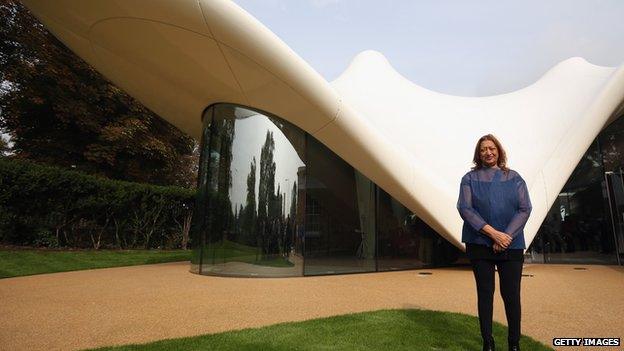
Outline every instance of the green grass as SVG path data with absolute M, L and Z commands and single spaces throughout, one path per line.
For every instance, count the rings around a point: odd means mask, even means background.
M 214 250 L 211 252 L 208 246 L 204 251 L 204 263 L 212 263 L 211 258 L 213 254 L 216 258 L 215 263 L 232 262 L 243 262 L 261 266 L 280 267 L 291 267 L 295 265 L 284 258 L 279 256 L 268 258 L 260 258 L 260 251 L 255 247 L 249 246 L 227 240 L 214 244 Z
M 5 278 L 38 274 L 89 269 L 137 265 L 190 260 L 192 251 L 176 250 L 101 250 L 97 251 L 89 250 L 66 251 L 25 249 L 12 250 L 3 248 L 0 252 L 0 278 Z
M 185 338 L 165 340 L 147 344 L 105 348 L 101 348 L 96 350 L 219 350 L 254 350 L 389 350 L 393 351 L 400 350 L 482 350 L 478 319 L 472 316 L 454 313 L 419 310 L 383 310 L 291 323 L 286 323 L 255 329 L 249 329 Z M 507 328 L 496 322 L 493 328 L 498 350 L 507 350 L 506 336 Z M 521 349 L 534 351 L 554 350 L 534 340 L 524 336 L 521 340 Z
M 262 259 L 257 261 L 251 262 L 252 264 L 261 266 L 276 267 L 293 267 L 294 265 L 293 263 L 282 257 L 277 257 L 273 258 L 267 259 Z

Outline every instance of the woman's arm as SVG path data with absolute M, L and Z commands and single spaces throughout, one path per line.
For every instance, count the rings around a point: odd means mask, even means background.
M 515 214 L 507 226 L 505 232 L 509 234 L 514 239 L 522 230 L 528 219 L 531 212 L 532 208 L 527 187 L 525 181 L 519 176 L 518 176 L 516 189 L 518 197 L 518 208 Z
M 472 201 L 472 193 L 470 183 L 467 174 L 462 179 L 460 185 L 460 191 L 458 200 L 457 204 L 457 208 L 462 219 L 472 227 L 475 231 L 479 231 L 487 224 L 478 212 L 473 208 Z

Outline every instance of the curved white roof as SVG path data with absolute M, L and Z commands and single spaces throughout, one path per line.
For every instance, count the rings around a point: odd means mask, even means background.
M 62 41 L 104 75 L 162 117 L 197 139 L 201 133 L 201 113 L 212 103 L 227 102 L 253 107 L 280 116 L 310 133 L 419 216 L 452 243 L 461 248 L 461 220 L 455 208 L 460 178 L 469 169 L 475 142 L 483 134 L 492 133 L 498 136 L 508 151 L 510 166 L 527 180 L 534 210 L 525 229 L 526 242 L 531 242 L 557 195 L 595 137 L 615 115 L 624 100 L 624 66 L 617 68 L 595 66 L 580 58 L 572 58 L 558 64 L 532 85 L 511 93 L 486 97 L 457 97 L 433 92 L 412 83 L 397 73 L 380 53 L 370 50 L 359 54 L 339 78 L 329 83 L 268 29 L 237 5 L 227 0 L 89 0 L 22 0 L 38 18 Z

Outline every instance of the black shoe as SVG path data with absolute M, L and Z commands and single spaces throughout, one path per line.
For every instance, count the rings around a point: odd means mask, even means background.
M 519 344 L 515 344 L 515 345 L 510 344 L 509 347 L 509 351 L 520 351 L 520 347 Z
M 493 337 L 489 337 L 491 338 L 487 341 L 484 341 L 483 346 L 483 351 L 495 351 L 495 345 Z

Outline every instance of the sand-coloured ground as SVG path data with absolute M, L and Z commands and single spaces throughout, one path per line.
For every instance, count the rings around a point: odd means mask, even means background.
M 0 350 L 72 350 L 102 346 L 143 342 L 231 330 L 364 311 L 392 308 L 417 308 L 459 312 L 476 315 L 476 294 L 473 275 L 468 267 L 424 270 L 433 275 L 420 275 L 418 270 L 395 272 L 295 278 L 227 278 L 190 274 L 188 262 L 58 273 L 5 279 L 0 280 Z M 624 267 L 584 265 L 535 265 L 525 266 L 522 284 L 522 332 L 551 346 L 553 337 L 620 337 L 624 342 Z M 505 324 L 504 310 L 497 283 L 494 319 Z M 582 266 L 587 270 L 575 270 Z

